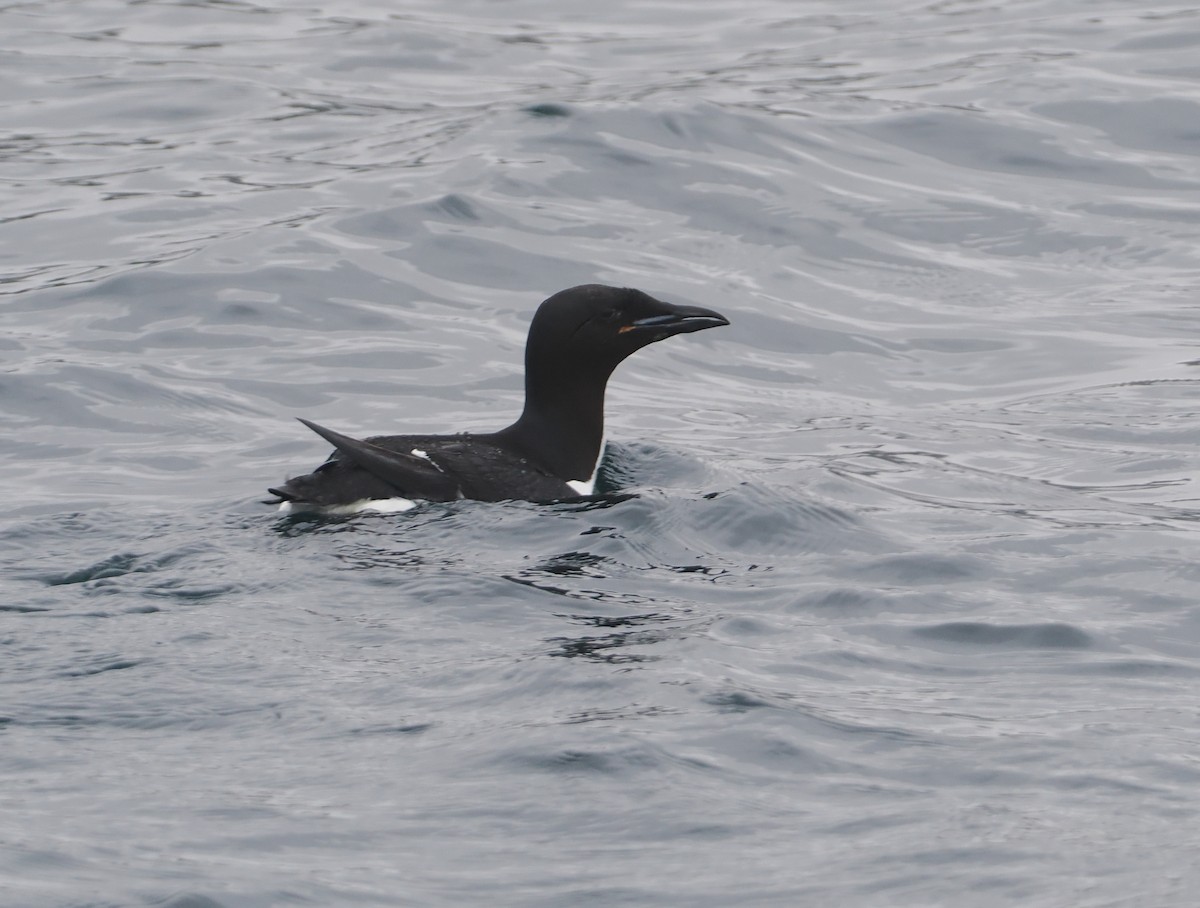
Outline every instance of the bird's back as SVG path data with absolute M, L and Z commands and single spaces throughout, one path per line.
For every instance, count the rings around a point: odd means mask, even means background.
M 516 499 L 548 501 L 575 496 L 577 492 L 547 470 L 503 444 L 492 434 L 374 436 L 358 443 L 360 450 L 338 444 L 338 449 L 312 473 L 293 478 L 271 491 L 285 501 L 322 507 L 339 506 L 362 500 L 401 498 L 413 500 L 449 501 L 464 498 L 485 501 Z

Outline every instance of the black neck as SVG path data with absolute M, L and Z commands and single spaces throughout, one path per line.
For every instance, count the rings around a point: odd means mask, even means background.
M 608 374 L 578 362 L 574 367 L 527 371 L 525 405 L 521 417 L 511 426 L 499 433 L 518 446 L 527 456 L 564 480 L 587 480 L 591 475 L 601 452 L 604 429 L 604 398 Z

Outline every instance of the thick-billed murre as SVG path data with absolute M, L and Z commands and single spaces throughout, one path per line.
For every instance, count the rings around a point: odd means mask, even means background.
M 525 353 L 525 406 L 517 421 L 496 433 L 482 434 L 378 436 L 359 441 L 303 419 L 299 420 L 335 447 L 334 453 L 312 473 L 293 478 L 271 491 L 284 511 L 400 511 L 413 506 L 413 500 L 449 501 L 459 499 L 552 501 L 590 495 L 603 451 L 605 386 L 617 364 L 640 348 L 670 336 L 730 324 L 724 316 L 704 308 L 667 304 L 637 290 L 587 284 L 558 292 L 541 303 L 531 322 Z

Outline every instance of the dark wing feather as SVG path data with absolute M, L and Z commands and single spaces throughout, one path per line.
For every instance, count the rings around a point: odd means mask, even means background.
M 473 438 L 469 443 L 454 439 L 428 439 L 428 444 L 422 446 L 436 464 L 459 479 L 464 497 L 484 501 L 523 499 L 533 501 L 548 501 L 577 497 L 576 493 L 562 480 L 528 459 L 498 446 L 488 436 Z
M 459 483 L 428 460 L 408 453 L 391 450 L 335 432 L 303 418 L 298 420 L 334 446 L 342 457 L 383 482 L 398 495 L 434 500 L 451 500 L 459 497 Z
M 320 506 L 340 505 L 362 500 L 395 497 L 440 501 L 462 498 L 487 501 L 514 499 L 549 501 L 579 497 L 564 481 L 513 450 L 499 444 L 493 436 L 427 436 L 421 435 L 377 436 L 362 440 L 346 436 L 301 418 L 301 422 L 335 447 L 335 453 L 312 473 L 290 479 L 281 487 L 269 490 L 284 500 L 305 502 Z M 423 457 L 410 453 L 413 449 L 422 451 Z

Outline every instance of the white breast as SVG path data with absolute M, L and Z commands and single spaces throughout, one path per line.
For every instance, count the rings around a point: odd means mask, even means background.
M 606 448 L 606 439 L 602 439 L 597 460 L 592 469 L 591 474 L 586 480 L 570 480 L 566 481 L 567 485 L 580 496 L 588 496 L 593 495 L 599 467 L 603 460 Z
M 593 494 L 595 483 L 595 474 L 593 471 L 593 476 L 589 479 L 585 481 L 577 480 L 569 480 L 565 483 L 580 496 L 589 496 Z

